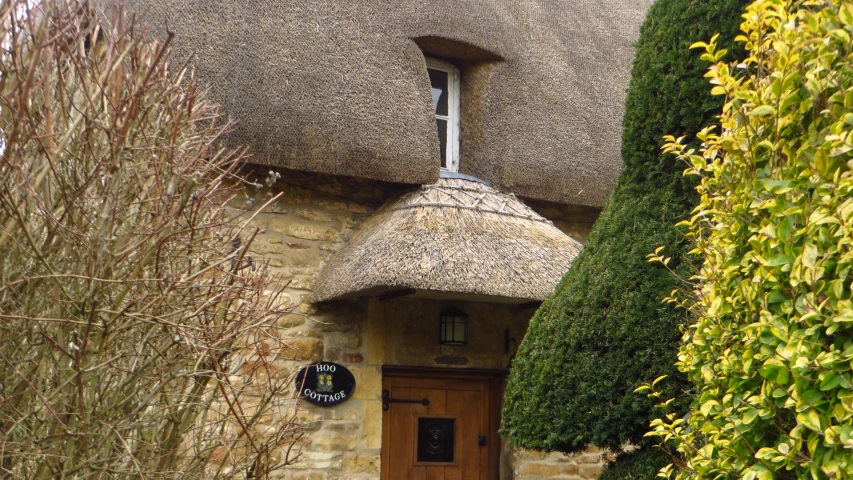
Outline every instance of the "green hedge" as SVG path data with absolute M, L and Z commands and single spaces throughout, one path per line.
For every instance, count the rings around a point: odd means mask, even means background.
M 692 324 L 680 353 L 681 367 L 698 391 L 688 417 L 672 416 L 656 422 L 656 431 L 683 455 L 679 479 L 853 479 L 853 263 L 853 5 L 850 1 L 758 0 L 749 7 L 743 35 L 749 54 L 737 69 L 720 62 L 709 72 L 715 91 L 728 99 L 720 118 L 722 128 L 702 131 L 703 148 L 693 152 L 671 139 L 666 150 L 678 152 L 695 167 L 691 172 L 701 176 L 699 209 L 689 222 L 690 233 L 704 259 L 696 292 L 698 320 Z M 703 56 L 716 61 L 719 47 L 710 42 Z
M 557 289 L 535 315 L 510 372 L 501 432 L 516 445 L 537 450 L 574 452 L 592 444 L 617 449 L 627 441 L 638 444 L 655 416 L 652 400 L 632 390 L 662 374 L 670 377 L 659 385 L 665 395 L 678 398 L 674 406 L 684 409 L 689 402 L 686 379 L 674 367 L 686 313 L 661 301 L 680 285 L 673 275 L 661 266 L 648 263 L 646 256 L 660 246 L 665 246 L 675 272 L 687 276 L 694 270 L 684 259 L 691 246 L 673 224 L 687 218 L 697 201 L 693 183 L 681 176 L 686 166 L 660 151 L 664 133 L 694 132 L 713 120 L 723 102 L 710 96 L 703 75 L 709 65 L 688 49 L 690 43 L 722 31 L 722 38 L 733 39 L 746 2 L 742 0 L 658 0 L 652 7 L 642 28 L 627 99 L 623 144 L 624 170 L 583 251 Z

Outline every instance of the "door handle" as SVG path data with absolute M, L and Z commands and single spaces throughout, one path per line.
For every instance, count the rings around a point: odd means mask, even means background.
M 484 435 L 480 435 L 478 438 L 478 445 L 481 446 L 486 446 L 487 442 L 487 437 Z

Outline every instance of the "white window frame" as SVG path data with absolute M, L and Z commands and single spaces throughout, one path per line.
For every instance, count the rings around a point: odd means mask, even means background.
M 460 72 L 458 68 L 451 64 L 434 58 L 426 57 L 426 64 L 427 68 L 448 73 L 448 116 L 435 115 L 436 119 L 445 119 L 448 123 L 448 131 L 446 151 L 447 167 L 440 170 L 455 172 L 459 172 L 459 153 L 460 149 L 459 144 L 460 120 Z

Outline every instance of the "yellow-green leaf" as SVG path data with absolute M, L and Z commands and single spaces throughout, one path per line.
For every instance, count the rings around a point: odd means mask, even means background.
M 748 116 L 766 116 L 771 115 L 775 113 L 775 109 L 771 106 L 767 105 L 762 105 L 755 108 L 749 112 Z
M 814 431 L 821 432 L 823 431 L 820 424 L 820 417 L 816 410 L 810 407 L 807 411 L 797 414 L 796 418 L 799 423 Z

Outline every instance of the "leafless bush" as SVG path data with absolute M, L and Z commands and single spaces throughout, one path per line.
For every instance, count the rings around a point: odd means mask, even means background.
M 235 173 L 244 156 L 217 147 L 224 128 L 217 125 L 218 109 L 198 93 L 190 70 L 168 71 L 168 45 L 146 41 L 119 10 L 106 23 L 85 3 L 72 0 L 0 0 L 0 310 L 0 466 L 4 475 L 19 478 L 265 478 L 294 458 L 292 446 L 299 433 L 293 410 L 280 399 L 291 398 L 288 373 L 278 371 L 277 354 L 288 346 L 277 337 L 273 321 L 282 312 L 281 285 L 273 282 L 265 266 L 254 263 L 245 251 L 256 233 L 245 229 L 248 218 L 229 218 L 228 202 L 239 193 Z

